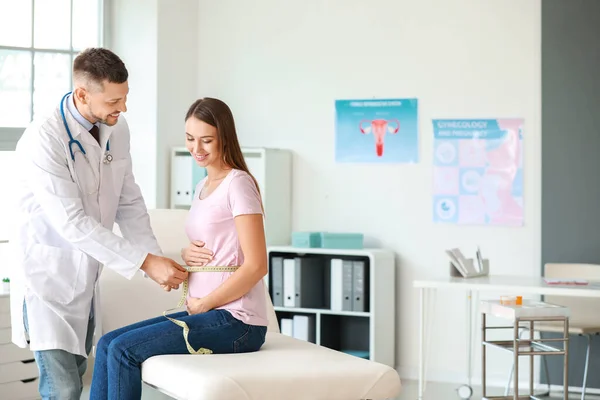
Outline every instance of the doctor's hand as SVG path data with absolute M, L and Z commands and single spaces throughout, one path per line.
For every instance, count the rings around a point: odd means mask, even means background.
M 192 241 L 188 247 L 182 249 L 181 254 L 183 261 L 189 266 L 205 266 L 213 259 L 213 255 L 212 251 L 204 247 L 205 243 L 201 241 Z
M 173 289 L 178 289 L 178 287 L 176 287 L 172 288 L 171 286 L 164 284 L 159 285 L 162 287 L 164 291 L 169 292 Z
M 172 288 L 177 288 L 187 277 L 188 273 L 186 269 L 171 259 L 164 257 L 148 254 L 140 269 L 146 273 L 153 280 L 161 285 L 168 286 Z

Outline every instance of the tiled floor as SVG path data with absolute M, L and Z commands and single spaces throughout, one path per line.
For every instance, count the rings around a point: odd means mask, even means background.
M 165 395 L 149 387 L 144 386 L 142 394 L 142 400 L 172 400 L 172 398 Z M 89 386 L 86 386 L 82 394 L 81 400 L 89 400 Z
M 165 395 L 148 386 L 144 385 L 142 393 L 142 400 L 172 400 L 172 398 Z M 80 400 L 89 400 L 90 378 L 84 380 L 84 389 Z
M 460 400 L 456 392 L 457 384 L 440 383 L 430 382 L 427 386 L 427 390 L 424 400 Z M 417 400 L 417 394 L 418 386 L 416 381 L 403 381 L 403 385 L 401 394 L 398 398 L 389 400 Z M 164 395 L 147 386 L 144 386 L 143 395 L 143 400 L 169 400 L 171 398 Z M 481 393 L 478 388 L 474 388 L 475 392 L 472 398 L 474 400 L 481 399 Z M 86 387 L 82 396 L 82 400 L 89 400 L 89 386 Z M 543 399 L 553 400 L 563 399 L 562 394 L 557 394 Z M 581 395 L 576 393 L 572 393 L 568 396 L 570 400 L 580 399 Z M 600 400 L 600 396 L 595 396 L 587 395 L 585 400 Z M 491 392 L 492 395 L 502 395 L 502 389 L 498 388 Z
M 460 384 L 437 383 L 428 383 L 425 395 L 424 400 L 460 400 L 456 391 L 459 385 Z M 403 381 L 403 385 L 401 395 L 395 400 L 417 400 L 418 386 L 416 381 Z M 490 388 L 488 395 L 501 396 L 504 392 L 503 388 Z M 479 400 L 482 396 L 480 388 L 474 386 L 473 400 Z M 563 399 L 562 393 L 553 394 L 549 397 L 544 397 L 541 399 L 556 400 Z M 570 393 L 568 398 L 570 400 L 581 399 L 581 393 Z M 585 400 L 600 400 L 600 396 L 586 395 Z

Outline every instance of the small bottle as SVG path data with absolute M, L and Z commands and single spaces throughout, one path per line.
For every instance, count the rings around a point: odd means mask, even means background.
M 522 299 L 523 301 L 522 296 L 516 296 L 516 305 L 521 305 L 523 304 Z

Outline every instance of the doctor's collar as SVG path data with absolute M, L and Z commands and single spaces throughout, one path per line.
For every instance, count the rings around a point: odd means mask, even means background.
M 95 124 L 100 129 L 100 123 L 93 124 L 83 117 L 76 107 L 73 96 L 73 94 L 68 96 L 67 103 L 67 108 L 72 117 L 82 126 L 85 130 L 90 131 Z

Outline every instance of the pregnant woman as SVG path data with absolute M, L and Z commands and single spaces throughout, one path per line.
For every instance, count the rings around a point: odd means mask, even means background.
M 237 353 L 258 351 L 264 343 L 268 324 L 264 283 L 262 278 L 267 274 L 267 260 L 261 196 L 256 181 L 248 171 L 238 141 L 233 116 L 228 106 L 220 100 L 205 97 L 193 103 L 186 114 L 185 122 L 187 147 L 199 166 L 206 168 L 208 176 L 198 183 L 185 228 L 190 244 L 183 252 L 183 258 L 187 265 L 201 270 L 189 274 L 189 292 L 186 301 L 187 311 L 168 315 L 172 320 L 160 316 L 109 332 L 99 340 L 90 395 L 90 399 L 141 399 L 141 364 L 151 356 L 171 354 L 208 353 Z M 197 241 L 204 241 L 205 247 L 213 251 L 213 259 L 205 265 L 194 256 Z M 181 324 L 190 330 L 186 340 Z

